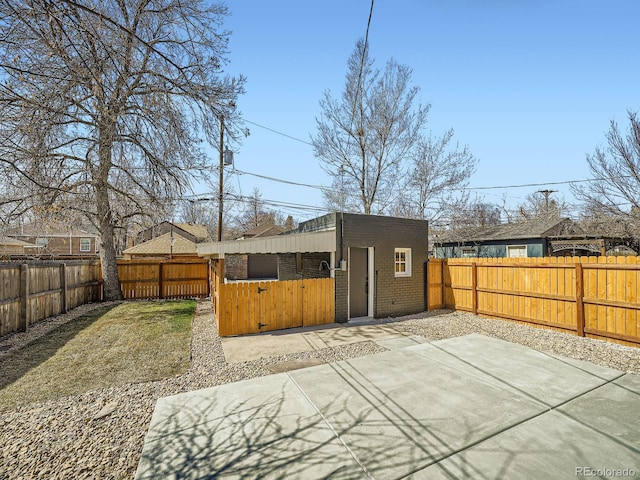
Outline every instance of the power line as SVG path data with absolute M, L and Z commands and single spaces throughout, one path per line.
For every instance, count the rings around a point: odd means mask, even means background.
M 591 179 L 571 180 L 555 182 L 533 183 L 523 184 L 505 185 L 470 187 L 461 187 L 451 188 L 447 190 L 471 190 L 496 190 L 501 189 L 542 187 L 556 185 L 564 185 L 580 183 L 586 183 L 598 181 L 607 180 L 606 178 L 589 178 Z M 316 189 L 329 192 L 336 192 L 331 187 L 327 186 L 310 184 L 268 176 L 252 172 L 237 169 L 233 170 L 239 175 L 246 175 L 280 183 Z
M 313 144 L 309 142 L 284 133 L 268 127 L 251 121 L 244 119 L 245 122 L 259 127 L 269 131 L 285 137 L 305 144 L 308 145 L 313 146 Z
M 300 204 L 298 203 L 293 203 L 275 200 L 265 199 L 260 198 L 260 204 L 269 206 L 300 210 L 319 212 L 325 212 L 328 210 L 326 208 L 317 206 Z M 257 200 L 252 197 L 240 196 L 232 194 L 228 194 L 228 196 L 237 201 L 244 203 L 254 202 Z
M 554 185 L 562 185 L 580 183 L 585 183 L 604 180 L 601 178 L 590 178 L 592 179 L 571 180 L 556 182 L 532 183 L 528 184 L 508 185 L 491 186 L 451 188 L 448 190 L 491 190 L 498 189 L 521 188 L 542 187 Z M 279 178 L 267 176 L 251 172 L 244 171 L 236 169 L 235 172 L 242 175 L 247 175 L 271 181 L 287 184 L 306 187 L 330 192 L 334 191 L 331 187 L 319 185 L 307 184 Z
M 246 175 L 253 176 L 259 178 L 285 184 L 307 187 L 325 191 L 329 190 L 329 188 L 324 186 L 301 183 L 292 181 L 263 175 L 244 171 L 236 169 L 233 171 L 240 175 Z
M 308 205 L 296 203 L 292 203 L 283 201 L 259 198 L 260 204 L 270 206 L 308 211 L 321 212 L 326 212 L 327 208 L 312 205 Z M 256 201 L 255 197 L 251 197 L 225 192 L 225 198 L 244 203 L 254 202 Z M 201 201 L 217 201 L 216 198 L 205 196 L 189 195 L 180 197 L 178 198 L 192 202 Z
M 542 187 L 552 185 L 564 185 L 578 183 L 584 183 L 605 180 L 607 180 L 602 178 L 591 178 L 593 179 L 572 180 L 556 182 L 535 183 L 514 185 L 498 186 L 467 187 L 463 187 L 456 190 L 481 190 L 502 189 L 515 188 L 538 187 Z

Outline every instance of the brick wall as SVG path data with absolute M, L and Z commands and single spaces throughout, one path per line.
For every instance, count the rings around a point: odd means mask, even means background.
M 335 312 L 336 322 L 341 323 L 347 322 L 348 318 L 348 271 L 335 270 Z
M 248 277 L 248 255 L 227 255 L 225 258 L 225 277 L 231 280 L 246 280 Z
M 428 256 L 428 230 L 426 221 L 390 217 L 358 215 L 344 213 L 344 256 L 346 260 L 349 247 L 374 247 L 374 258 L 376 283 L 375 290 L 375 307 L 374 316 L 378 318 L 416 313 L 426 310 L 425 297 L 425 266 Z M 347 272 L 336 272 L 336 319 L 346 319 L 348 310 L 346 294 Z M 411 263 L 412 273 L 411 277 L 395 277 L 395 248 L 411 248 Z M 336 228 L 340 229 L 340 214 L 336 214 Z M 341 259 L 338 244 L 337 260 Z

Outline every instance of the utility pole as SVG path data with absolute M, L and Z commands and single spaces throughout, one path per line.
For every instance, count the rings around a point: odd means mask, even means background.
M 545 195 L 545 213 L 549 214 L 549 196 L 557 191 L 553 190 L 546 189 L 544 190 L 540 190 L 536 192 Z
M 223 205 L 223 182 L 224 160 L 224 143 L 223 145 L 224 137 L 224 116 L 220 113 L 220 132 L 219 155 L 219 203 L 217 236 L 217 240 L 220 242 L 222 239 Z

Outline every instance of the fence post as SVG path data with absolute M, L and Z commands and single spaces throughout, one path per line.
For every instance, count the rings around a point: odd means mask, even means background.
M 61 300 L 61 313 L 67 313 L 67 293 L 66 270 L 66 264 L 62 263 L 60 266 L 60 278 Z
M 477 263 L 472 261 L 472 310 L 474 315 L 477 315 L 478 311 L 478 307 L 477 284 Z
M 441 308 L 447 308 L 446 299 L 446 295 L 445 274 L 445 266 L 449 267 L 448 266 L 447 262 L 446 264 L 446 259 L 443 259 L 441 263 Z
M 158 264 L 159 268 L 159 298 L 162 299 L 164 298 L 163 293 L 163 265 L 162 261 Z
M 18 327 L 18 331 L 26 332 L 28 328 L 30 310 L 29 307 L 29 287 L 28 264 L 22 264 L 20 272 L 20 297 L 21 301 L 20 306 L 21 306 L 20 321 Z
M 583 268 L 581 263 L 575 263 L 576 287 L 576 311 L 577 331 L 577 335 L 583 337 L 585 336 L 584 328 L 585 326 L 585 318 L 583 298 L 584 294 L 584 289 Z
M 209 260 L 206 270 L 207 274 L 207 288 L 206 292 L 207 296 L 210 296 L 211 294 L 211 284 L 210 286 L 211 278 L 211 260 Z

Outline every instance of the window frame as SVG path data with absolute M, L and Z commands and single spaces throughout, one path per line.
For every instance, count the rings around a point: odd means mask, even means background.
M 507 245 L 506 248 L 506 254 L 507 258 L 528 258 L 528 250 L 527 245 Z M 524 249 L 525 256 L 514 256 L 510 255 L 511 250 L 512 251 L 516 251 L 517 250 L 521 251 Z
M 83 253 L 91 252 L 91 239 L 89 238 L 80 238 L 79 243 L 79 251 Z M 87 248 L 83 248 L 83 243 L 84 241 L 86 246 L 87 244 L 86 242 L 88 242 L 88 247 Z
M 463 246 L 461 247 L 460 248 L 460 258 L 477 258 L 478 256 L 478 250 L 476 246 Z
M 394 250 L 394 276 L 397 278 L 406 278 L 412 276 L 411 259 L 412 251 L 411 253 L 411 248 L 401 247 L 396 247 Z M 404 254 L 404 259 L 399 261 L 398 254 Z M 399 264 L 404 266 L 404 271 L 398 271 Z

